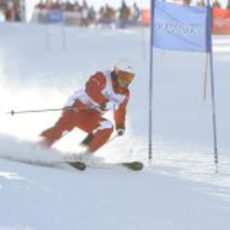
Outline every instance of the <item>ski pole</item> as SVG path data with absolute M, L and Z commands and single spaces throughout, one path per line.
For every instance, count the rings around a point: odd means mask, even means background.
M 16 114 L 20 114 L 33 113 L 47 112 L 56 111 L 60 111 L 64 109 L 62 108 L 57 108 L 53 109 L 47 109 L 31 110 L 25 110 L 17 111 L 13 110 L 6 112 L 8 114 L 12 115 L 12 116 Z
M 91 109 L 87 108 L 83 108 L 79 109 L 71 107 L 66 107 L 62 108 L 58 108 L 46 109 L 30 110 L 24 110 L 18 111 L 12 110 L 5 113 L 9 114 L 12 115 L 12 116 L 16 114 L 20 114 L 33 113 L 51 112 L 56 111 L 71 110 L 76 111 L 86 111 Z M 96 106 L 95 110 L 97 108 Z

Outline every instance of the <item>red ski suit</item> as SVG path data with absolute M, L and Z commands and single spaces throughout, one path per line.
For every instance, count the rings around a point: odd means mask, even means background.
M 41 136 L 51 145 L 63 135 L 67 131 L 71 131 L 75 126 L 86 132 L 92 137 L 85 141 L 82 142 L 90 152 L 94 152 L 104 145 L 111 135 L 114 129 L 112 122 L 104 118 L 103 115 L 106 106 L 106 111 L 112 110 L 114 111 L 115 129 L 125 129 L 125 121 L 126 109 L 129 98 L 129 92 L 128 88 L 120 86 L 112 77 L 113 72 L 109 71 L 97 72 L 89 78 L 85 85 L 85 89 L 78 90 L 74 94 L 68 101 L 59 120 L 55 124 L 54 126 L 42 132 Z

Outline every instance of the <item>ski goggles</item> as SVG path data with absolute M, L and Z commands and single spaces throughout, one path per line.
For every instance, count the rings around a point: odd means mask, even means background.
M 118 81 L 122 84 L 123 84 L 127 85 L 131 83 L 135 76 L 135 75 L 136 74 L 127 72 L 120 70 L 118 70 L 116 74 L 118 75 Z

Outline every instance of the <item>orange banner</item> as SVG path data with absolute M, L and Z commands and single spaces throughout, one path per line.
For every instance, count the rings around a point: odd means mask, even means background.
M 215 34 L 230 34 L 230 10 L 218 8 L 219 7 L 213 7 L 212 11 L 213 15 L 213 25 L 212 32 Z

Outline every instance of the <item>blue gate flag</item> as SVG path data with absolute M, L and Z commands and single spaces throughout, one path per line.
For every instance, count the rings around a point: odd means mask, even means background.
M 153 15 L 152 31 L 153 35 L 153 46 L 157 48 L 168 50 L 186 51 L 197 52 L 210 52 L 210 35 L 211 37 L 209 25 L 210 11 L 208 7 L 189 6 L 172 3 L 160 2 L 156 0 L 152 0 L 156 2 L 153 4 L 154 8 Z

